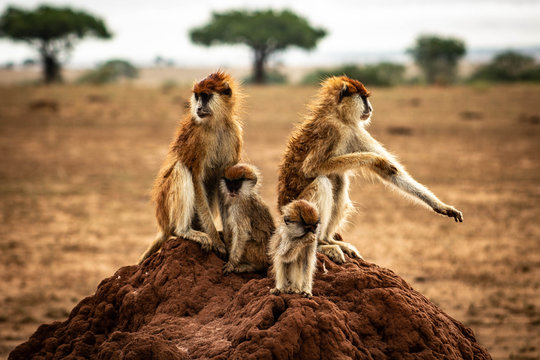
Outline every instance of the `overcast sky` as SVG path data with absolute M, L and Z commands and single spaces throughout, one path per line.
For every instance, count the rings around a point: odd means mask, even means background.
M 329 34 L 319 44 L 316 50 L 309 53 L 299 50 L 289 51 L 273 60 L 293 65 L 303 65 L 360 61 L 371 58 L 407 59 L 402 53 L 419 34 L 426 33 L 457 37 L 465 40 L 468 49 L 540 47 L 540 0 L 359 0 L 327 0 L 323 1 L 305 0 L 194 0 L 187 1 L 173 0 L 47 0 L 48 4 L 65 5 L 88 11 L 103 18 L 115 37 L 110 41 L 85 40 L 76 46 L 69 61 L 70 65 L 91 65 L 110 58 L 126 58 L 138 64 L 150 64 L 157 55 L 172 59 L 179 65 L 206 65 L 219 66 L 246 65 L 250 63 L 249 51 L 243 46 L 205 48 L 191 44 L 188 35 L 188 29 L 205 23 L 211 18 L 211 12 L 237 8 L 261 9 L 266 8 L 281 9 L 288 8 L 307 18 L 312 25 L 325 28 Z M 19 62 L 35 55 L 32 49 L 23 44 L 16 44 L 0 39 L 0 63 L 11 61 Z M 4 11 L 9 4 L 32 9 L 44 1 L 34 0 L 0 1 L 0 11 Z

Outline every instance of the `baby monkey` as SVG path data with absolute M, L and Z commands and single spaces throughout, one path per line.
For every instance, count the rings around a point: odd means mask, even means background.
M 270 255 L 273 261 L 273 269 L 276 285 L 270 292 L 277 295 L 281 292 L 290 293 L 298 293 L 311 299 L 312 293 L 312 285 L 316 264 L 317 240 L 320 220 L 318 212 L 314 204 L 304 200 L 295 200 L 282 208 L 282 221 L 279 225 L 277 230 L 270 240 Z
M 229 253 L 229 259 L 224 268 L 224 273 L 257 271 L 266 269 L 269 265 L 269 259 L 267 253 L 268 242 L 275 229 L 274 223 L 268 207 L 258 193 L 261 181 L 261 176 L 256 166 L 245 164 L 238 164 L 226 169 L 224 176 L 220 182 L 220 206 L 225 244 Z

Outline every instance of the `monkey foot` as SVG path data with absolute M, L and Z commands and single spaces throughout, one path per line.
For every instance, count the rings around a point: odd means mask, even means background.
M 233 263 L 229 262 L 227 262 L 223 267 L 223 272 L 224 274 L 228 274 L 235 271 L 235 265 Z
M 212 245 L 212 249 L 222 256 L 226 256 L 227 255 L 227 251 L 224 243 L 220 240 L 218 241 L 214 241 Z
M 331 260 L 337 264 L 343 264 L 345 261 L 345 257 L 343 252 L 339 245 L 321 245 L 317 248 L 319 252 L 324 254 L 330 258 Z
M 270 291 L 271 294 L 276 295 L 278 295 L 282 292 L 277 288 L 272 288 Z
M 350 257 L 353 258 L 363 259 L 363 258 L 359 252 L 353 245 L 344 242 L 339 244 L 340 249 L 346 254 Z
M 302 292 L 303 291 L 298 288 L 296 288 L 290 287 L 285 290 L 285 293 L 290 294 L 301 294 Z
M 310 292 L 303 291 L 299 294 L 306 298 L 311 299 L 312 297 L 312 293 Z

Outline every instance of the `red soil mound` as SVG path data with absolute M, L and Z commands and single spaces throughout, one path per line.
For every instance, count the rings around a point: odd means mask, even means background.
M 223 261 L 213 254 L 203 253 L 197 244 L 182 240 L 171 240 L 160 253 L 151 257 L 141 266 L 125 266 L 100 284 L 95 294 L 82 300 L 72 311 L 67 321 L 40 326 L 27 342 L 20 345 L 10 354 L 9 359 L 58 359 L 62 358 L 105 359 L 389 359 L 491 359 L 490 355 L 476 342 L 472 331 L 447 315 L 391 271 L 363 261 L 351 260 L 341 267 L 319 254 L 312 300 L 296 295 L 272 295 L 268 293 L 274 282 L 264 274 L 222 275 Z

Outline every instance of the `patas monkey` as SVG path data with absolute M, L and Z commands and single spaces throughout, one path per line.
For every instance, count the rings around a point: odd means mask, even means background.
M 352 245 L 333 239 L 341 237 L 335 233 L 344 221 L 348 212 L 352 207 L 348 194 L 349 182 L 349 175 L 355 171 L 363 170 L 376 175 L 386 183 L 417 199 L 431 207 L 437 213 L 451 217 L 460 222 L 464 219 L 462 213 L 453 207 L 442 202 L 428 189 L 414 180 L 397 160 L 364 129 L 371 119 L 373 109 L 368 99 L 370 94 L 361 82 L 343 76 L 327 78 L 323 83 L 317 98 L 311 106 L 311 113 L 295 130 L 291 135 L 280 166 L 278 191 L 279 195 L 278 204 L 279 208 L 296 199 L 305 199 L 316 204 L 321 218 L 321 227 L 318 242 L 320 251 L 326 254 L 335 262 L 342 264 L 345 260 L 343 251 L 352 257 L 360 257 L 358 252 Z
M 156 206 L 156 215 L 159 231 L 155 240 L 141 257 L 139 264 L 159 249 L 170 236 L 179 236 L 199 243 L 204 250 L 214 250 L 223 255 L 227 254 L 226 249 L 215 227 L 213 215 L 217 211 L 218 201 L 218 184 L 226 168 L 237 163 L 240 156 L 242 144 L 242 127 L 237 115 L 238 90 L 232 78 L 226 73 L 220 71 L 210 75 L 194 85 L 190 102 L 190 111 L 181 122 L 175 137 L 170 146 L 167 157 L 155 181 L 153 191 L 153 200 Z
M 262 178 L 257 168 L 247 164 L 238 164 L 228 168 L 220 182 L 220 209 L 223 226 L 223 234 L 230 258 L 224 267 L 224 273 L 235 272 L 244 272 L 264 270 L 269 266 L 268 249 L 268 242 L 275 229 L 274 222 L 268 207 L 258 193 Z
M 277 295 L 281 292 L 290 293 L 298 293 L 308 297 L 312 297 L 312 284 L 316 265 L 317 237 L 319 226 L 319 215 L 315 205 L 304 200 L 295 200 L 282 208 L 282 217 L 277 229 L 270 240 L 269 253 L 272 259 L 276 286 L 270 292 Z

